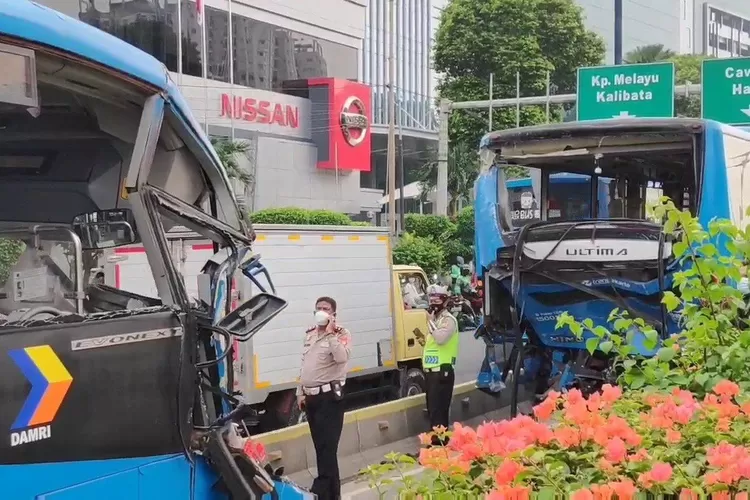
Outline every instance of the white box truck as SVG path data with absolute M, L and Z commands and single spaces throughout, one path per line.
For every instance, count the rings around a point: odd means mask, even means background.
M 355 226 L 254 225 L 257 237 L 253 250 L 261 255 L 275 286 L 277 294 L 288 301 L 288 306 L 255 336 L 246 342 L 235 342 L 235 390 L 244 401 L 258 405 L 262 413 L 262 430 L 282 427 L 305 419 L 296 406 L 294 392 L 300 371 L 302 346 L 306 330 L 312 327 L 315 302 L 318 297 L 330 296 L 338 302 L 338 323 L 351 331 L 353 340 L 346 391 L 352 405 L 364 405 L 424 391 L 424 376 L 421 371 L 422 348 L 417 339 L 418 333 L 427 331 L 427 317 L 424 309 L 411 309 L 403 302 L 402 287 L 410 277 L 416 278 L 416 284 L 424 293 L 429 282 L 421 268 L 414 266 L 392 266 L 391 245 L 387 229 Z M 116 249 L 103 259 L 105 263 L 101 272 L 105 283 L 125 291 L 156 298 L 156 291 L 142 247 L 135 245 Z M 203 266 L 213 254 L 213 245 L 195 233 L 178 228 L 168 233 L 174 259 L 185 280 L 187 291 L 194 299 L 198 297 L 198 277 Z M 236 282 L 236 300 L 251 296 L 252 281 L 240 275 Z

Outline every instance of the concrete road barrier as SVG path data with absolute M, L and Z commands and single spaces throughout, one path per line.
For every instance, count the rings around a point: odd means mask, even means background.
M 340 464 L 366 450 L 379 447 L 414 436 L 428 430 L 429 424 L 425 408 L 425 394 L 414 396 L 352 411 L 345 413 L 344 426 L 339 447 Z M 313 447 L 308 424 L 304 423 L 255 436 L 258 440 L 264 444 L 269 458 L 274 467 L 283 466 L 287 475 L 316 467 L 315 451 Z M 500 409 L 509 405 L 509 391 L 504 391 L 499 397 L 491 396 L 475 388 L 475 380 L 455 386 L 451 410 L 451 421 L 463 422 Z M 519 400 L 524 400 L 523 395 L 519 393 Z

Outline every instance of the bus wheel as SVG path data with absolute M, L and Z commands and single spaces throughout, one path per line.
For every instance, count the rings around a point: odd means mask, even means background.
M 426 379 L 422 370 L 418 368 L 412 368 L 407 371 L 401 390 L 401 397 L 409 397 L 424 393 L 426 386 Z

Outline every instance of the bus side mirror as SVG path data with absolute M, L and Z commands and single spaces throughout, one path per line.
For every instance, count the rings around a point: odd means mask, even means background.
M 287 301 L 277 296 L 267 293 L 260 293 L 255 295 L 239 306 L 225 317 L 222 320 L 219 324 L 220 327 L 227 330 L 243 342 L 248 340 L 259 330 L 282 311 L 287 305 Z

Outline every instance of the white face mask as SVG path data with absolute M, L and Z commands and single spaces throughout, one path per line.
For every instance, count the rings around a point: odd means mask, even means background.
M 738 284 L 738 290 L 742 292 L 744 294 L 750 294 L 750 285 L 749 281 L 747 277 L 743 277 Z
M 330 317 L 328 313 L 324 311 L 319 310 L 315 312 L 315 321 L 316 325 L 320 326 L 324 326 L 328 324 L 330 320 Z

